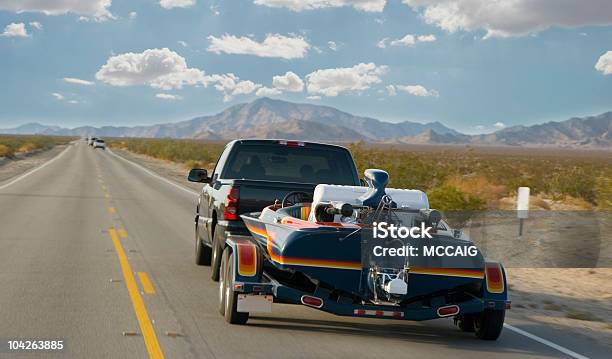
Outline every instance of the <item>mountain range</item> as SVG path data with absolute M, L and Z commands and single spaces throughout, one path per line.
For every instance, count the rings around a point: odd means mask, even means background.
M 186 121 L 146 126 L 113 126 L 95 127 L 87 126 L 70 129 L 32 123 L 9 129 L 0 129 L 0 133 L 11 134 L 34 134 L 111 137 L 187 138 L 209 140 L 227 140 L 237 138 L 277 138 L 345 142 L 361 141 L 391 143 L 434 144 L 509 145 L 516 146 L 550 146 L 608 148 L 612 146 L 612 112 L 607 112 L 600 115 L 580 118 L 573 118 L 560 122 L 552 122 L 531 126 L 515 126 L 503 129 L 490 134 L 472 135 L 463 134 L 446 126 L 439 122 L 420 123 L 407 121 L 396 123 L 385 122 L 372 118 L 353 115 L 328 106 L 296 103 L 266 98 L 261 98 L 249 103 L 237 104 L 215 115 L 197 117 Z

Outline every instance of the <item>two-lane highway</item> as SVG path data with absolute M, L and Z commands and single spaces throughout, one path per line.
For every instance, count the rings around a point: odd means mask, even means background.
M 230 326 L 217 312 L 217 284 L 209 281 L 209 268 L 195 266 L 193 256 L 193 220 L 196 197 L 188 191 L 167 183 L 107 151 L 93 150 L 81 142 L 70 146 L 48 165 L 8 185 L 0 183 L 0 339 L 57 339 L 66 341 L 64 351 L 56 353 L 32 353 L 31 357 L 112 358 L 375 358 L 465 358 L 568 357 L 566 353 L 507 329 L 498 342 L 486 342 L 455 329 L 450 319 L 421 323 L 356 319 L 337 317 L 299 306 L 274 305 L 272 315 L 254 316 L 246 326 Z M 595 357 L 608 349 L 584 342 L 571 343 L 564 339 L 562 343 L 576 352 Z M 0 352 L 0 357 L 13 357 L 5 352 Z

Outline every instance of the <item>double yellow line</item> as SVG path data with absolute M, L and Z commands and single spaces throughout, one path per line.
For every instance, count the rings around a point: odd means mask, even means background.
M 159 343 L 144 303 L 142 296 L 140 294 L 137 283 L 130 265 L 115 228 L 110 228 L 109 233 L 112 240 L 119 260 L 123 275 L 134 310 L 142 332 L 147 350 L 150 358 L 157 359 L 163 359 L 164 356 Z M 153 288 L 145 273 L 140 272 L 139 275 L 143 284 L 143 289 L 147 292 Z M 144 274 L 145 281 L 141 274 Z

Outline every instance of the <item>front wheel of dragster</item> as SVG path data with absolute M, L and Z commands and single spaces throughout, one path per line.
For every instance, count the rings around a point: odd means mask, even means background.
M 490 309 L 485 309 L 482 313 L 474 318 L 474 328 L 476 336 L 481 339 L 486 340 L 496 340 L 500 335 L 502 331 L 505 317 L 505 309 L 498 310 Z
M 223 259 L 227 260 L 222 263 L 222 267 L 224 270 L 221 274 L 223 277 L 223 285 L 225 289 L 223 303 L 224 301 L 224 315 L 227 322 L 231 324 L 245 324 L 249 318 L 249 312 L 238 312 L 237 307 L 238 297 L 239 293 L 234 290 L 233 278 L 234 270 L 234 255 L 229 247 L 224 250 Z

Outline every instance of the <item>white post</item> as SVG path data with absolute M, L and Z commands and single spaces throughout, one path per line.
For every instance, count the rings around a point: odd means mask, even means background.
M 529 205 L 530 189 L 529 187 L 519 187 L 517 195 L 517 216 L 519 219 L 519 237 L 523 236 L 522 235 L 523 229 L 523 221 L 528 218 Z

